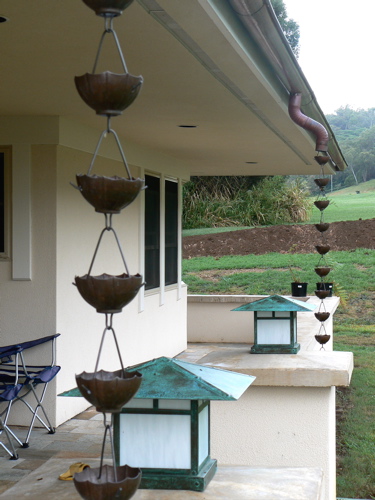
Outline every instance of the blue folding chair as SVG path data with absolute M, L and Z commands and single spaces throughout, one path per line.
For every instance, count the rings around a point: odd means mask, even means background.
M 23 387 L 22 383 L 18 383 L 18 372 L 20 349 L 16 346 L 10 349 L 6 348 L 0 348 L 0 359 L 2 363 L 12 361 L 13 359 L 15 368 L 13 374 L 13 378 L 11 375 L 7 376 L 7 381 L 0 381 L 0 405 L 6 404 L 4 409 L 0 413 L 0 436 L 4 432 L 9 444 L 9 449 L 4 442 L 0 440 L 0 445 L 10 456 L 12 460 L 18 460 L 18 454 L 16 453 L 12 439 L 15 439 L 18 443 L 22 445 L 22 443 L 8 426 L 7 422 L 9 414 L 13 401 L 17 399 L 19 393 Z
M 14 376 L 14 372 L 18 369 L 18 380 L 24 390 L 19 391 L 15 399 L 17 401 L 22 401 L 32 413 L 32 419 L 28 429 L 26 438 L 24 443 L 20 443 L 23 448 L 28 448 L 30 437 L 36 418 L 42 425 L 52 435 L 55 431 L 43 406 L 43 402 L 49 382 L 51 382 L 62 367 L 56 365 L 56 339 L 60 334 L 53 335 L 44 337 L 30 341 L 17 343 L 19 344 L 7 347 L 8 349 L 17 347 L 19 350 L 19 354 L 22 366 L 16 367 L 15 360 L 8 360 L 8 363 L 4 363 L 0 365 L 0 382 L 7 383 Z M 52 349 L 51 364 L 39 365 L 29 365 L 26 360 L 26 351 L 46 343 L 51 341 Z M 36 403 L 34 407 L 29 400 L 25 398 L 31 393 Z M 43 412 L 45 421 L 38 414 L 39 409 Z M 38 395 L 37 390 L 38 385 L 42 387 L 40 395 Z M 5 424 L 6 424 L 9 414 L 10 409 L 6 415 Z M 16 438 L 19 443 L 20 441 Z

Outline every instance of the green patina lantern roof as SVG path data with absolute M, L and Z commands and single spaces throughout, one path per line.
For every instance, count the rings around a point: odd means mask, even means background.
M 243 305 L 232 310 L 233 311 L 287 311 L 294 312 L 292 311 L 303 312 L 309 312 L 313 311 L 316 307 L 316 305 L 308 304 L 304 302 L 289 298 L 284 297 L 277 295 L 273 295 L 268 297 Z
M 129 372 L 138 371 L 142 374 L 142 382 L 139 390 L 135 397 L 139 399 L 168 399 L 201 400 L 199 399 L 229 401 L 238 399 L 253 382 L 255 377 L 243 374 L 186 362 L 165 357 L 161 357 L 129 368 Z

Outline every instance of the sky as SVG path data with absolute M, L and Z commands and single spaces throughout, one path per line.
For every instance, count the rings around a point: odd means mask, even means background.
M 320 106 L 325 114 L 330 114 L 340 107 L 348 105 L 354 109 L 375 107 L 375 0 L 284 0 L 289 18 L 294 19 L 300 25 L 300 55 L 298 61 L 315 95 Z

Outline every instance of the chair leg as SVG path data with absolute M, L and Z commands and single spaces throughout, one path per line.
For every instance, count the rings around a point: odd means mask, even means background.
M 18 455 L 15 450 L 12 440 L 11 436 L 15 437 L 14 433 L 10 430 L 0 417 L 0 427 L 1 425 L 2 429 L 0 432 L 4 431 L 9 443 L 9 446 L 11 450 L 8 449 L 2 441 L 0 441 L 0 444 L 10 456 L 10 460 L 16 460 L 19 458 Z
M 9 401 L 7 408 L 1 413 L 0 414 L 0 424 L 8 436 L 9 435 L 13 436 L 14 440 L 21 446 L 22 446 L 22 442 L 8 426 L 7 424 L 9 416 L 13 401 Z M 5 415 L 4 419 L 2 419 L 3 415 Z
M 29 446 L 29 441 L 34 424 L 36 419 L 45 427 L 49 434 L 54 434 L 55 430 L 52 425 L 44 408 L 42 404 L 47 388 L 48 383 L 46 383 L 43 388 L 42 393 L 40 398 L 37 396 L 35 388 L 31 383 L 30 388 L 34 395 L 37 402 L 36 408 L 32 408 L 30 404 L 24 400 L 23 401 L 29 408 L 33 415 L 27 434 L 26 438 L 21 447 L 26 448 Z M 39 407 L 41 409 L 47 422 L 47 425 L 38 414 Z

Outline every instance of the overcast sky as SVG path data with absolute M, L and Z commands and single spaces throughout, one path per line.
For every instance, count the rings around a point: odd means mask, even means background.
M 300 25 L 300 50 L 299 63 L 317 98 L 319 104 L 325 114 L 332 113 L 341 106 L 350 105 L 353 109 L 375 107 L 375 0 L 284 0 L 289 17 L 295 20 Z

